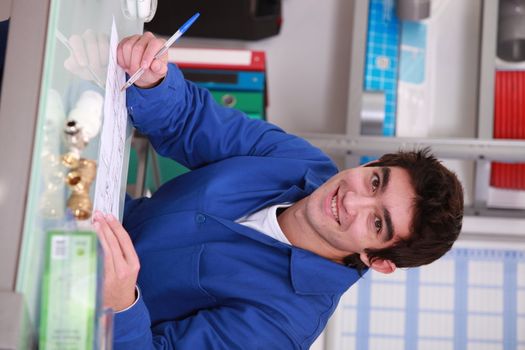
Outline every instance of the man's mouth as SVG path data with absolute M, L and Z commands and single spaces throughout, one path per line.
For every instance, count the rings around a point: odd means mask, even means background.
M 338 212 L 339 212 L 338 208 L 337 199 L 337 194 L 332 198 L 331 203 L 331 210 L 332 214 L 339 225 L 340 223 L 339 216 Z

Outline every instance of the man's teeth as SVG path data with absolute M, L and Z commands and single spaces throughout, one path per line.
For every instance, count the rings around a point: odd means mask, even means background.
M 331 210 L 333 215 L 338 223 L 340 223 L 339 220 L 338 212 L 337 207 L 337 195 L 333 197 L 331 203 Z

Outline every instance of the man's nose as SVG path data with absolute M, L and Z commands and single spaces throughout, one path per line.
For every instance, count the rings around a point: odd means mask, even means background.
M 368 208 L 373 208 L 375 205 L 375 198 L 366 195 L 360 194 L 352 191 L 348 191 L 345 195 L 342 202 L 344 209 L 350 217 L 354 218 L 362 210 Z

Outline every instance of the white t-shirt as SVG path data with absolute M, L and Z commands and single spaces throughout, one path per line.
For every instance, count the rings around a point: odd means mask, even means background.
M 238 223 L 256 230 L 269 236 L 281 242 L 291 245 L 291 244 L 284 234 L 279 225 L 277 219 L 277 208 L 286 208 L 292 205 L 292 203 L 285 203 L 268 207 L 258 211 L 250 215 L 245 216 L 235 221 Z

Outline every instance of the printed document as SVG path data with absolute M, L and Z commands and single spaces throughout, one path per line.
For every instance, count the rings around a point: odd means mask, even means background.
M 111 214 L 118 218 L 119 214 L 120 196 L 127 125 L 126 93 L 120 91 L 120 87 L 125 83 L 125 72 L 117 63 L 116 49 L 119 41 L 115 21 L 113 18 L 110 42 L 108 69 L 105 92 L 104 115 L 103 123 L 100 138 L 100 143 L 94 200 L 94 210 L 98 210 L 105 214 Z

